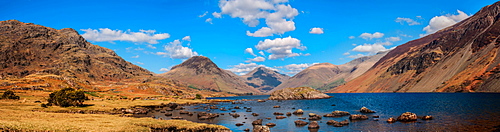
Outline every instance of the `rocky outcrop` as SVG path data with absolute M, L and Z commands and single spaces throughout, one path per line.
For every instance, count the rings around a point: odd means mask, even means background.
M 288 80 L 290 78 L 288 75 L 282 74 L 276 71 L 263 67 L 258 67 L 243 76 L 241 76 L 249 86 L 251 86 L 259 90 L 264 93 L 269 91 L 273 89 L 284 81 Z
M 369 118 L 365 115 L 353 114 L 355 115 L 350 115 L 349 119 L 352 120 L 366 120 Z
M 361 113 L 375 113 L 375 111 L 373 111 L 365 107 L 362 107 L 360 110 Z
M 332 125 L 336 127 L 340 127 L 345 126 L 349 124 L 350 123 L 346 120 L 339 122 L 334 120 L 331 120 L 327 121 L 328 126 L 329 125 Z
M 268 126 L 256 125 L 254 125 L 253 132 L 270 132 L 270 130 Z
M 320 99 L 329 98 L 331 97 L 319 91 L 309 87 L 299 87 L 297 88 L 288 88 L 280 90 L 273 92 L 269 98 L 267 99 L 274 100 L 291 100 L 310 99 Z

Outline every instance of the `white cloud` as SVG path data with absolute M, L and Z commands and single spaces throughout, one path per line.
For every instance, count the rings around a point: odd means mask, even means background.
M 137 64 L 144 65 L 144 63 L 140 62 L 136 62 Z
M 242 63 L 237 64 L 239 65 L 230 66 L 233 68 L 227 69 L 227 70 L 231 71 L 237 74 L 250 72 L 251 71 L 256 68 L 260 66 L 265 66 L 263 65 L 258 65 L 255 63 L 250 63 L 246 64 Z
M 138 47 L 133 50 L 135 50 L 139 51 L 144 50 L 146 49 L 139 47 Z
M 157 52 L 153 54 L 158 55 L 162 56 L 167 57 L 169 54 L 165 52 Z
M 396 42 L 397 41 L 401 41 L 401 38 L 399 37 L 389 37 L 384 39 L 387 41 Z
M 289 72 L 285 72 L 290 75 L 294 75 L 307 68 L 313 65 L 317 64 L 319 63 L 306 64 L 308 63 L 304 63 L 300 64 L 290 64 L 283 67 Z
M 315 28 L 311 28 L 309 33 L 312 34 L 323 34 L 324 32 L 323 33 L 323 28 L 313 27 Z
M 198 16 L 198 17 L 202 18 L 200 17 L 205 17 L 208 13 L 208 11 L 205 11 L 203 14 Z
M 221 16 L 222 18 L 221 13 L 213 12 L 212 15 L 216 18 L 221 18 Z
M 265 56 L 265 53 L 263 51 L 259 51 L 258 53 L 263 56 Z
M 409 23 L 407 24 L 411 26 L 414 25 L 418 25 L 422 24 L 410 18 L 405 18 L 399 17 L 397 18 L 396 18 L 395 22 L 397 22 L 401 24 L 404 24 L 404 22 Z
M 204 21 L 211 24 L 213 24 L 212 19 L 213 18 L 208 18 Z
M 286 32 L 295 30 L 295 24 L 293 21 L 294 17 L 298 15 L 298 10 L 285 3 L 289 1 L 285 0 L 275 0 L 271 1 L 263 0 L 220 0 L 219 5 L 221 10 L 220 14 L 227 14 L 234 18 L 241 18 L 244 23 L 251 27 L 256 27 L 260 23 L 259 19 L 264 19 L 267 27 L 263 27 L 254 32 L 247 31 L 247 36 L 259 37 L 263 37 L 272 36 L 275 34 L 283 34 Z
M 247 62 L 245 63 L 256 62 L 261 62 L 265 61 L 265 58 L 263 57 L 258 56 L 260 57 L 256 57 L 252 59 L 250 59 L 244 62 Z
M 141 56 L 137 55 L 135 56 L 130 57 L 132 58 L 139 58 Z
M 187 41 L 191 41 L 191 37 L 190 36 L 186 36 L 182 38 L 182 40 Z
M 147 45 L 147 47 L 152 49 L 156 49 L 156 47 L 152 45 Z
M 345 52 L 345 53 L 342 54 L 344 55 L 350 55 L 350 53 L 349 52 Z
M 356 37 L 354 36 L 349 36 L 349 39 L 354 39 Z
M 80 30 L 86 32 L 81 36 L 88 40 L 92 41 L 101 42 L 110 41 L 108 42 L 119 41 L 127 41 L 139 43 L 143 43 L 156 44 L 158 43 L 158 40 L 162 40 L 170 37 L 171 36 L 167 33 L 153 34 L 157 31 L 153 30 L 141 30 L 138 32 L 132 32 L 129 30 L 125 31 L 119 30 L 112 30 L 108 28 L 90 29 L 82 29 Z
M 259 50 L 264 50 L 269 53 L 271 53 L 272 54 L 268 56 L 268 59 L 272 60 L 276 59 L 280 59 L 289 57 L 300 56 L 298 53 L 294 53 L 293 54 L 292 49 L 296 48 L 297 49 L 304 50 L 307 48 L 306 47 L 302 45 L 298 39 L 294 38 L 290 37 L 282 38 L 277 38 L 273 40 L 267 39 L 263 41 L 259 41 L 258 45 L 254 46 Z
M 245 51 L 245 53 L 248 53 L 254 56 L 258 56 L 256 54 L 255 55 L 252 48 L 246 48 Z
M 431 34 L 437 31 L 452 25 L 465 19 L 469 17 L 469 15 L 468 15 L 462 11 L 458 10 L 457 9 L 458 15 L 454 15 L 448 14 L 440 16 L 436 16 L 431 19 L 428 26 L 424 27 L 423 30 L 424 32 L 425 30 L 426 34 L 420 34 L 421 38 L 422 37 L 426 35 Z
M 383 46 L 386 45 L 390 45 L 390 42 L 383 42 L 383 43 L 367 44 L 359 45 L 352 49 L 352 51 L 362 52 L 375 53 L 379 52 L 380 51 L 384 51 L 388 50 Z
M 368 39 L 366 40 L 376 38 L 380 38 L 384 36 L 384 33 L 376 32 L 372 34 L 370 33 L 362 33 L 359 37 L 363 38 L 364 39 Z
M 169 69 L 167 68 L 162 68 L 158 71 L 165 72 L 169 71 Z
M 168 56 L 171 58 L 176 59 L 185 59 L 189 58 L 193 56 L 197 56 L 199 54 L 191 49 L 192 48 L 187 47 L 183 47 L 181 42 L 178 40 L 173 40 L 175 41 L 171 42 L 164 46 L 164 50 L 168 52 L 164 53 L 166 52 L 158 52 L 155 54 L 159 55 Z

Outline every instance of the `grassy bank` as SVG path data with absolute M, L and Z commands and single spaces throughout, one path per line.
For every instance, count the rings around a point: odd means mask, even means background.
M 197 131 L 201 130 L 210 131 L 229 131 L 225 126 L 215 125 L 200 123 L 196 123 L 183 120 L 158 120 L 150 118 L 143 118 L 121 117 L 118 115 L 96 114 L 81 114 L 61 113 L 39 112 L 33 112 L 36 111 L 46 111 L 69 110 L 99 110 L 103 111 L 110 110 L 114 108 L 125 108 L 140 105 L 158 105 L 162 103 L 168 103 L 172 102 L 181 103 L 205 103 L 201 100 L 133 100 L 114 100 L 86 101 L 85 104 L 89 104 L 91 106 L 83 107 L 72 107 L 64 108 L 55 106 L 47 108 L 40 107 L 40 103 L 33 103 L 38 98 L 30 98 L 26 100 L 22 99 L 20 100 L 0 100 L 0 131 L 84 131 L 140 131 L 163 130 L 190 131 Z

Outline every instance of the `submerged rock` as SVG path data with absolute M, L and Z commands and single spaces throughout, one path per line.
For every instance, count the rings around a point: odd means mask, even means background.
M 288 117 L 282 116 L 276 116 L 276 119 L 283 119 Z
M 267 123 L 266 126 L 276 126 L 276 124 L 274 123 Z
M 295 125 L 300 126 L 307 125 L 308 123 L 304 121 L 300 120 L 296 120 L 295 122 L 294 120 Z
M 423 115 L 422 120 L 432 120 L 434 118 L 432 116 L 428 115 L 424 116 Z
M 408 122 L 412 121 L 416 121 L 417 119 L 417 115 L 414 113 L 408 112 L 406 112 L 402 114 L 397 118 L 397 121 Z
M 321 92 L 310 87 L 298 87 L 296 88 L 287 88 L 275 91 L 274 91 L 268 99 L 273 100 L 291 100 L 310 99 L 318 99 L 329 98 L 331 97 Z

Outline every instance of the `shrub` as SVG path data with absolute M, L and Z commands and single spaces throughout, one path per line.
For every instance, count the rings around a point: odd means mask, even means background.
M 202 95 L 200 94 L 196 94 L 196 97 L 194 98 L 198 99 L 202 99 Z
M 8 90 L 4 92 L 1 99 L 18 99 L 16 100 L 20 99 L 20 97 L 15 95 L 13 91 L 9 90 Z
M 54 92 L 49 95 L 48 104 L 47 103 L 48 106 L 55 105 L 63 107 L 76 106 L 82 106 L 85 99 L 87 99 L 87 97 L 85 95 L 84 91 L 80 90 L 76 90 L 72 88 L 65 88 Z

